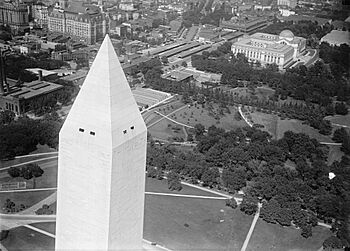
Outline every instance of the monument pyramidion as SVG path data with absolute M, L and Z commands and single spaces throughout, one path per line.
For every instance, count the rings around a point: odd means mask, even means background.
M 142 250 L 142 245 L 144 206 L 145 174 L 147 129 L 139 111 L 122 68 L 109 37 L 107 35 L 104 40 L 76 99 L 64 123 L 59 135 L 58 179 L 57 202 L 56 235 L 56 251 L 71 250 Z

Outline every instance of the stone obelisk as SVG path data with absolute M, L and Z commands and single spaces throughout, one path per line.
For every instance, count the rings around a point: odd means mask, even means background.
M 104 40 L 76 99 L 64 123 L 59 135 L 58 182 L 56 232 L 56 251 L 95 250 L 142 250 L 142 245 L 144 206 L 145 174 L 147 130 L 109 37 L 107 35 Z

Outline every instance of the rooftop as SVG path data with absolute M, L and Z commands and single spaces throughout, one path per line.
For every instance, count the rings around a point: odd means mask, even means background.
M 15 87 L 11 89 L 11 93 L 9 95 L 14 98 L 23 99 L 30 99 L 34 97 L 49 93 L 64 88 L 61 85 L 45 81 L 41 81 L 37 80 L 29 83 L 25 83 L 20 87 Z
M 53 71 L 51 71 L 39 68 L 27 68 L 26 71 L 28 71 L 34 74 L 39 75 L 39 71 L 42 71 L 42 76 L 44 77 L 57 74 L 57 72 Z
M 169 79 L 167 80 L 180 81 L 178 82 L 185 80 L 190 77 L 193 77 L 193 74 L 182 71 L 172 71 L 172 72 L 165 74 L 162 75 L 162 78 Z

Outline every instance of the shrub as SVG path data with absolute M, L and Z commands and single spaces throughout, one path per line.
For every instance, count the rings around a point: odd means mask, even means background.
M 233 198 L 229 199 L 227 199 L 226 202 L 226 206 L 228 206 L 234 209 L 236 209 L 238 205 L 237 204 L 236 200 Z

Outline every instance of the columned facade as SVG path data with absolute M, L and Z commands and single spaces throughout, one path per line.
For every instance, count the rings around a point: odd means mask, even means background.
M 245 36 L 241 38 L 236 42 L 232 45 L 232 50 L 233 54 L 237 55 L 239 53 L 244 54 L 250 62 L 259 62 L 263 65 L 270 64 L 274 64 L 278 65 L 281 70 L 284 66 L 298 57 L 300 53 L 304 51 L 306 47 L 306 39 L 299 37 L 295 37 L 290 31 L 284 30 L 286 31 L 282 31 L 280 35 L 274 35 L 263 33 L 256 33 L 250 36 Z

